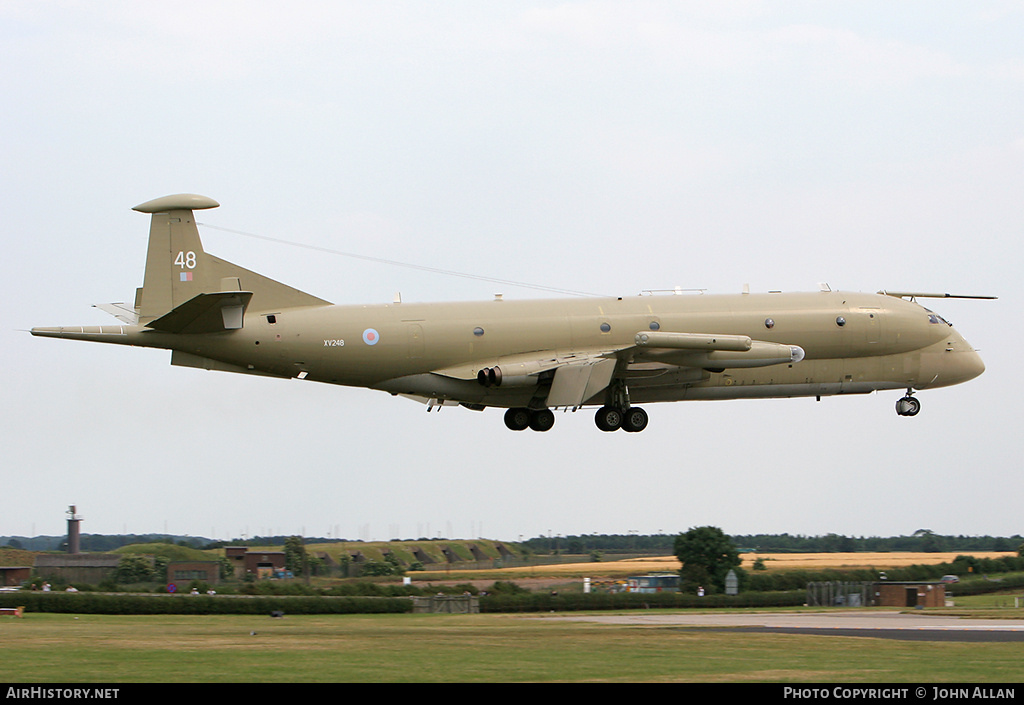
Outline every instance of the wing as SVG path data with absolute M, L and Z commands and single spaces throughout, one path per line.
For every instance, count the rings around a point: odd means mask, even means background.
M 458 388 L 475 393 L 465 397 L 462 401 L 485 405 L 498 399 L 504 392 L 521 394 L 536 389 L 531 398 L 551 408 L 563 407 L 577 408 L 601 393 L 618 377 L 624 379 L 659 375 L 673 368 L 718 371 L 731 368 L 747 368 L 799 362 L 805 354 L 799 346 L 753 340 L 749 336 L 644 331 L 636 334 L 633 344 L 620 347 L 586 349 L 567 351 L 538 351 L 473 362 L 437 370 L 427 375 L 427 385 L 433 390 L 447 389 L 454 394 Z M 692 381 L 697 381 L 707 375 L 696 375 Z M 449 396 L 444 392 L 438 391 L 436 397 Z

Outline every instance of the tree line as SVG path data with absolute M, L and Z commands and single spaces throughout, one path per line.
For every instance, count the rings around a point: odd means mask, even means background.
M 834 533 L 812 536 L 786 533 L 776 534 L 737 534 L 729 537 L 740 552 L 756 551 L 767 553 L 872 552 L 912 551 L 919 552 L 1017 551 L 1024 542 L 1024 536 L 1017 534 L 1008 537 L 988 536 L 942 535 L 928 529 L 920 529 L 907 536 L 883 537 L 848 536 Z M 595 552 L 653 554 L 667 555 L 672 553 L 677 534 L 643 534 L 628 532 L 624 534 L 542 535 L 520 542 L 521 546 L 536 554 L 584 554 Z M 253 546 L 284 545 L 288 536 L 261 536 L 225 541 L 213 541 L 203 537 L 160 534 L 126 535 L 82 534 L 81 549 L 86 552 L 107 552 L 123 546 L 144 543 L 170 543 L 200 549 L 245 545 Z M 67 536 L 38 536 L 34 537 L 0 537 L 0 546 L 39 551 L 57 551 L 66 549 Z M 333 543 L 347 541 L 334 537 L 304 537 L 304 543 Z M 449 539 L 418 539 L 422 541 Z
M 883 537 L 858 537 L 832 533 L 815 536 L 787 534 L 741 534 L 728 536 L 740 552 L 782 553 L 857 552 L 891 552 L 898 551 L 921 552 L 1016 551 L 1024 541 L 1024 537 L 1018 534 L 1008 537 L 984 536 L 942 535 L 927 529 L 920 529 L 907 536 Z M 673 553 L 677 534 L 655 534 L 647 535 L 628 533 L 624 534 L 597 534 L 562 536 L 539 536 L 525 541 L 520 544 L 538 554 L 560 553 L 583 554 L 594 551 L 621 553 Z

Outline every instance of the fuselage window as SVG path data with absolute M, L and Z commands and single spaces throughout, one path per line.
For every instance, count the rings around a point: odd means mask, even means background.
M 600 328 L 601 332 L 606 333 L 610 332 L 611 328 L 610 324 L 606 322 L 600 324 Z

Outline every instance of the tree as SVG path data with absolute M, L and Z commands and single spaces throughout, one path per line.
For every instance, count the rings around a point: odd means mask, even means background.
M 921 539 L 919 550 L 923 552 L 939 552 L 943 550 L 941 538 L 930 529 L 920 529 L 914 532 L 913 537 Z
M 154 575 L 153 560 L 149 557 L 138 554 L 125 554 L 120 557 L 115 574 L 115 578 L 118 583 L 139 583 L 152 581 L 160 578 Z
M 680 571 L 682 590 L 690 591 L 700 587 L 707 589 L 712 587 L 717 591 L 724 591 L 726 576 L 730 569 L 736 569 L 738 573 L 741 562 L 737 549 L 729 538 L 718 527 L 707 526 L 693 528 L 675 538 L 674 552 L 682 564 Z
M 303 539 L 301 536 L 291 536 L 286 538 L 284 543 L 285 553 L 285 567 L 295 575 L 303 574 L 305 571 L 303 570 L 307 557 Z

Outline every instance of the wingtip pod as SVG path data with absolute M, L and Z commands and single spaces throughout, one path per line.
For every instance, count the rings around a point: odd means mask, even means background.
M 199 210 L 219 207 L 219 203 L 210 198 L 196 194 L 175 194 L 151 200 L 136 206 L 132 210 L 139 212 L 151 214 L 176 210 Z

